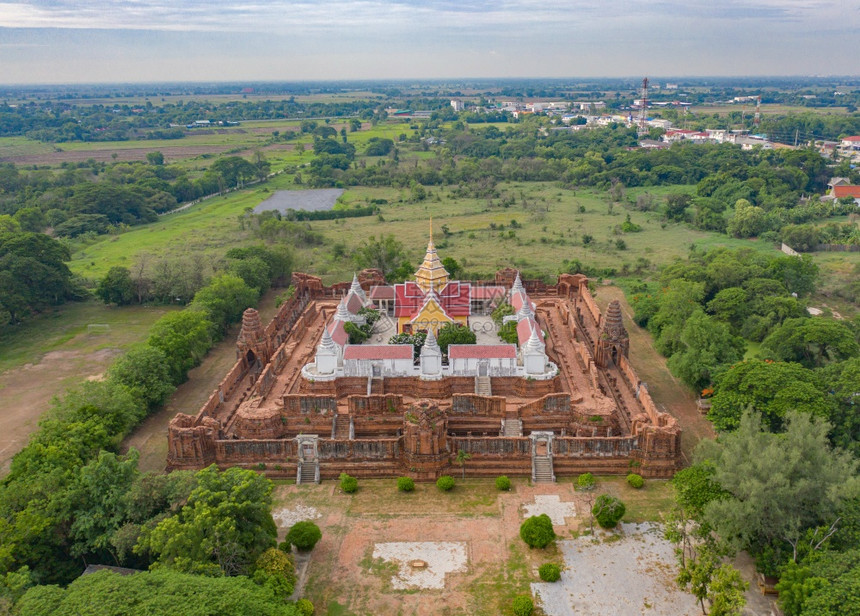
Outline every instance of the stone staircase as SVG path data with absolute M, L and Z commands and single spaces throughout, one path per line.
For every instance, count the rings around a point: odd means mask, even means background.
M 334 423 L 333 436 L 334 439 L 346 440 L 350 439 L 350 415 L 346 414 L 336 414 L 333 419 Z
M 380 377 L 374 377 L 371 379 L 370 386 L 369 395 L 383 395 L 385 392 L 384 383 L 384 379 Z
M 492 396 L 491 382 L 490 377 L 484 376 L 475 377 L 475 394 L 483 396 Z
M 503 437 L 519 437 L 523 436 L 522 431 L 522 420 L 515 418 L 507 418 L 504 424 L 504 428 Z
M 313 484 L 317 483 L 317 474 L 318 462 L 300 462 L 298 471 L 297 484 Z
M 555 478 L 553 470 L 552 457 L 550 456 L 533 456 L 533 476 L 532 478 L 534 483 L 550 483 L 555 482 Z

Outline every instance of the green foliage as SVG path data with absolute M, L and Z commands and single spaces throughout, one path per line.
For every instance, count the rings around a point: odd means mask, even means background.
M 578 476 L 577 481 L 577 490 L 582 491 L 589 491 L 593 490 L 596 486 L 596 480 L 594 476 L 590 473 L 583 473 Z
M 105 276 L 100 282 L 96 290 L 96 295 L 107 304 L 127 305 L 131 303 L 136 297 L 130 271 L 124 267 L 116 266 L 111 268 Z
M 634 473 L 627 474 L 626 480 L 628 484 L 635 489 L 641 489 L 644 485 L 644 480 L 642 476 Z
M 398 477 L 396 482 L 398 490 L 402 492 L 410 492 L 414 491 L 415 486 L 413 478 L 403 476 L 405 477 Z
M 730 495 L 709 501 L 704 507 L 704 519 L 720 537 L 735 547 L 748 550 L 756 557 L 759 570 L 774 574 L 780 565 L 797 553 L 808 530 L 833 524 L 845 499 L 858 493 L 860 485 L 857 474 L 857 461 L 844 451 L 832 448 L 827 439 L 828 423 L 811 418 L 808 414 L 792 411 L 786 417 L 785 433 L 774 434 L 765 430 L 760 416 L 752 412 L 743 413 L 738 430 L 723 435 L 719 442 L 702 441 L 696 451 L 696 460 L 710 460 L 714 468 L 713 480 Z
M 700 309 L 696 309 L 689 317 L 681 330 L 676 351 L 668 360 L 668 365 L 673 374 L 694 389 L 700 390 L 710 384 L 713 378 L 725 365 L 734 363 L 742 358 L 745 347 L 743 340 L 731 334 L 727 326 L 709 317 Z
M 232 468 L 221 473 L 214 465 L 197 473 L 197 487 L 192 491 L 187 503 L 178 513 L 166 517 L 153 528 L 144 528 L 134 552 L 138 554 L 149 553 L 155 555 L 157 565 L 187 572 L 210 573 L 219 572 L 225 575 L 245 574 L 263 551 L 275 545 L 276 528 L 270 512 L 272 483 L 267 479 L 251 470 Z
M 534 604 L 532 598 L 527 595 L 517 595 L 512 602 L 512 611 L 515 616 L 532 616 L 534 609 Z
M 151 328 L 148 344 L 162 351 L 168 359 L 168 367 L 174 384 L 179 384 L 185 380 L 188 371 L 199 363 L 213 343 L 213 324 L 202 311 L 184 310 L 180 312 L 170 313 L 160 318 Z
M 140 345 L 130 349 L 126 354 L 117 359 L 108 371 L 108 378 L 112 381 L 122 385 L 148 409 L 155 409 L 164 404 L 174 389 L 169 370 L 169 361 L 163 350 L 149 345 Z
M 365 332 L 362 328 L 351 322 L 346 322 L 344 325 L 344 331 L 348 334 L 349 340 L 349 344 L 361 344 L 367 340 L 369 336 L 369 333 Z
M 341 473 L 339 477 L 340 489 L 345 493 L 355 493 L 358 488 L 358 480 L 354 477 L 351 476 L 346 473 Z
M 603 528 L 614 528 L 623 517 L 626 511 L 626 508 L 622 501 L 607 494 L 602 494 L 596 499 L 592 509 L 592 513 L 599 525 Z
M 556 537 L 551 520 L 547 514 L 542 514 L 538 516 L 532 516 L 526 519 L 520 526 L 520 536 L 527 545 L 532 548 L 543 548 L 550 544 Z
M 455 481 L 453 477 L 447 475 L 443 475 L 437 479 L 436 484 L 437 487 L 440 491 L 447 492 L 451 490 L 455 487 Z
M 831 433 L 831 438 L 834 444 L 854 453 L 856 457 L 860 457 L 860 415 L 857 411 L 857 403 L 858 383 L 860 383 L 860 358 L 856 357 L 845 361 L 829 365 L 817 371 L 817 375 L 826 386 L 826 394 L 832 405 L 830 416 L 830 420 L 833 426 Z
M 555 582 L 559 580 L 561 576 L 561 568 L 558 564 L 552 563 L 545 563 L 540 566 L 538 571 L 540 579 L 546 582 Z
M 292 595 L 297 579 L 295 568 L 291 555 L 277 548 L 273 547 L 263 552 L 257 559 L 254 568 L 252 579 L 258 584 L 270 587 L 275 595 L 285 599 Z
M 502 322 L 505 316 L 510 316 L 515 314 L 515 310 L 511 304 L 507 302 L 503 302 L 492 311 L 491 316 L 493 321 L 498 327 L 502 327 Z
M 495 485 L 497 490 L 502 491 L 508 491 L 512 488 L 511 480 L 506 476 L 500 476 L 495 479 Z
M 300 616 L 313 616 L 315 611 L 314 605 L 311 601 L 305 598 L 301 598 L 296 603 L 296 608 Z
M 412 272 L 401 272 L 403 276 L 395 276 L 395 272 L 405 264 L 408 268 L 408 259 L 401 242 L 397 241 L 394 235 L 382 235 L 378 240 L 374 235 L 364 241 L 357 249 L 354 255 L 354 260 L 357 268 L 361 269 L 368 268 L 376 268 L 382 271 L 385 278 L 391 282 L 396 282 L 403 279 L 407 275 L 411 275 Z
M 476 333 L 469 328 L 458 323 L 448 323 L 438 330 L 437 341 L 439 346 L 443 354 L 447 354 L 448 346 L 452 344 L 475 344 L 477 340 Z
M 499 338 L 505 342 L 512 344 L 517 344 L 519 339 L 517 329 L 517 321 L 510 321 L 504 324 L 499 328 L 498 333 Z
M 212 323 L 225 332 L 229 325 L 240 320 L 245 309 L 254 306 L 259 298 L 259 290 L 248 286 L 241 277 L 229 274 L 223 274 L 213 278 L 208 285 L 199 290 L 195 295 L 192 304 L 193 308 L 201 310 Z M 244 263 L 248 263 L 247 259 Z
M 734 365 L 715 379 L 714 391 L 708 416 L 718 430 L 733 430 L 739 426 L 742 412 L 748 408 L 760 413 L 763 421 L 772 430 L 780 430 L 787 412 L 794 410 L 819 416 L 827 416 L 831 408 L 819 380 L 814 372 L 797 364 L 756 360 L 747 360 Z
M 781 361 L 796 362 L 808 368 L 813 368 L 859 356 L 860 348 L 852 329 L 841 321 L 823 318 L 802 318 L 788 319 L 774 328 L 764 340 L 761 348 L 766 357 Z
M 311 550 L 322 537 L 321 531 L 317 525 L 310 521 L 300 521 L 293 525 L 288 532 L 286 538 L 287 541 L 301 551 Z
M 65 589 L 54 586 L 38 586 L 30 589 L 21 599 L 15 609 L 23 616 L 71 616 L 77 614 L 96 616 L 146 616 L 154 614 L 181 614 L 185 616 L 207 616 L 215 613 L 221 616 L 244 616 L 248 614 L 263 616 L 299 616 L 296 606 L 288 605 L 268 587 L 256 584 L 247 577 L 215 577 L 191 575 L 169 570 L 158 570 L 125 576 L 106 570 L 78 578 Z
M 77 296 L 71 280 L 71 273 L 65 263 L 71 257 L 68 249 L 57 241 L 41 233 L 24 232 L 18 233 L 0 232 L 0 314 L 6 313 L 8 322 L 17 323 L 32 312 L 36 312 L 47 306 L 58 305 Z

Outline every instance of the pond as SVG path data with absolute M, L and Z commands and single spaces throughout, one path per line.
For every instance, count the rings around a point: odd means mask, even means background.
M 331 210 L 339 197 L 343 194 L 344 189 L 330 189 L 294 190 L 277 191 L 253 209 L 255 213 L 270 210 L 277 210 L 284 214 L 289 210 L 320 211 Z

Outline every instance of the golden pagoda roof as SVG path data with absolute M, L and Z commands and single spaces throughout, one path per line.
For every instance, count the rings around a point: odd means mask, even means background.
M 422 264 L 415 274 L 416 282 L 421 289 L 426 292 L 432 289 L 437 289 L 441 290 L 450 281 L 450 276 L 439 258 L 434 245 L 432 235 L 432 219 L 431 217 L 430 228 L 430 236 L 425 256 Z

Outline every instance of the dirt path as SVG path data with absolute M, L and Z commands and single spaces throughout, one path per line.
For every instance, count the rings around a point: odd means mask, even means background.
M 666 359 L 655 350 L 651 333 L 632 322 L 633 312 L 620 288 L 612 286 L 604 286 L 598 288 L 595 298 L 601 310 L 605 310 L 610 301 L 616 299 L 620 301 L 625 325 L 630 336 L 630 359 L 641 380 L 647 383 L 649 392 L 660 409 L 664 410 L 677 419 L 682 430 L 682 450 L 689 463 L 692 450 L 701 439 L 715 437 L 711 423 L 696 409 L 696 399 L 693 393 L 671 374 L 666 364 Z
M 132 447 L 136 448 L 141 454 L 139 464 L 140 471 L 164 471 L 167 454 L 167 430 L 170 420 L 179 413 L 196 414 L 212 393 L 236 361 L 236 339 L 239 332 L 239 325 L 235 325 L 227 334 L 223 340 L 211 349 L 200 365 L 189 372 L 189 379 L 179 386 L 163 409 L 146 420 L 126 438 L 122 445 L 122 452 Z M 267 323 L 276 312 L 275 299 L 282 290 L 269 291 L 261 300 L 258 308 L 263 323 Z

